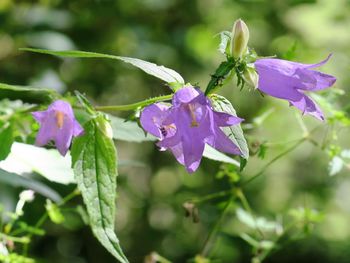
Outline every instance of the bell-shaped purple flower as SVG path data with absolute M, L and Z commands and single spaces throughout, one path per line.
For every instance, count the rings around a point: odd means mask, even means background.
M 83 134 L 84 130 L 75 118 L 72 108 L 70 104 L 66 102 L 61 100 L 57 100 L 50 105 L 46 111 L 42 111 L 32 112 L 34 119 L 40 124 L 40 128 L 36 138 L 35 144 L 38 146 L 42 146 L 46 145 L 50 141 L 54 141 L 57 148 L 61 155 L 65 156 L 71 144 L 72 139 Z
M 191 86 L 185 87 L 179 90 L 174 94 L 171 106 L 159 103 L 148 106 L 143 110 L 140 119 L 142 127 L 148 132 L 160 139 L 157 145 L 163 150 L 170 150 L 174 155 L 179 163 L 185 166 L 188 172 L 192 173 L 198 168 L 204 151 L 205 143 L 220 151 L 232 154 L 240 155 L 241 151 L 223 132 L 220 127 L 230 126 L 239 124 L 243 119 L 231 115 L 226 113 L 214 111 L 208 98 L 199 90 Z
M 290 105 L 296 107 L 301 110 L 303 114 L 309 114 L 321 120 L 324 120 L 324 116 L 321 110 L 313 100 L 304 93 L 306 92 L 317 91 L 325 89 L 332 86 L 337 79 L 333 76 L 322 73 L 313 69 L 321 66 L 327 62 L 331 56 L 330 54 L 328 58 L 321 62 L 316 64 L 304 64 L 278 59 L 260 59 L 255 62 L 255 67 L 258 73 L 259 77 L 258 89 L 268 95 L 289 101 Z

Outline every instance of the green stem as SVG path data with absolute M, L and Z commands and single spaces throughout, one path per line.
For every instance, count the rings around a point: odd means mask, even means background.
M 243 181 L 242 186 L 244 186 L 248 184 L 254 180 L 262 175 L 267 169 L 270 166 L 278 160 L 284 156 L 291 152 L 308 139 L 308 137 L 305 137 L 301 139 L 296 143 L 292 146 L 276 156 L 265 165 L 258 173 L 254 175 L 250 178 L 244 182 Z
M 60 207 L 64 205 L 69 201 L 81 193 L 79 191 L 78 189 L 75 189 L 65 197 L 62 200 L 57 206 Z M 37 222 L 34 227 L 37 228 L 39 228 L 44 224 L 48 217 L 48 213 L 46 210 L 45 213 L 41 216 Z M 28 253 L 28 244 L 25 244 L 23 249 L 24 251 L 24 253 L 22 254 L 27 255 Z M 33 235 L 31 232 L 28 236 L 28 237 L 30 240 Z
M 234 189 L 229 189 L 231 190 L 226 190 L 209 194 L 200 198 L 196 198 L 189 201 L 191 202 L 194 203 L 200 203 L 214 199 L 231 195 L 234 193 Z
M 227 212 L 229 207 L 233 200 L 234 200 L 235 196 L 231 196 L 229 200 L 227 202 L 220 216 L 213 227 L 209 233 L 207 238 L 204 243 L 203 249 L 202 250 L 201 255 L 205 257 L 208 253 L 210 249 L 210 246 L 212 238 L 213 238 L 218 231 L 223 220 Z
M 125 105 L 121 105 L 103 106 L 96 106 L 95 108 L 96 110 L 105 111 L 125 111 L 134 110 L 140 107 L 149 105 L 150 104 L 157 102 L 164 101 L 172 99 L 173 95 L 174 94 L 170 94 L 168 95 L 160 96 L 152 98 L 138 102 L 130 104 Z
M 241 189 L 236 189 L 236 195 L 241 202 L 245 210 L 249 212 L 251 214 L 252 214 L 252 210 L 246 197 Z
M 17 237 L 11 236 L 1 233 L 0 232 L 0 237 L 1 239 L 8 240 L 18 243 L 28 244 L 30 242 L 30 238 L 28 237 Z
M 211 79 L 208 84 L 205 91 L 205 95 L 208 95 L 214 93 L 219 87 L 223 86 L 223 82 L 228 75 L 235 66 L 236 64 L 235 60 L 232 58 L 228 59 L 228 60 L 221 63 L 212 76 L 211 74 Z

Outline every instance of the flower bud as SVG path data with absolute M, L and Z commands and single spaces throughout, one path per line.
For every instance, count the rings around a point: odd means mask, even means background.
M 251 67 L 248 66 L 243 73 L 243 76 L 244 80 L 247 84 L 255 89 L 257 89 L 258 86 L 259 76 L 256 71 L 255 68 Z
M 235 58 L 242 58 L 247 49 L 247 46 L 249 38 L 249 31 L 247 26 L 244 22 L 243 20 L 239 19 L 235 21 L 232 32 L 231 49 L 231 55 Z

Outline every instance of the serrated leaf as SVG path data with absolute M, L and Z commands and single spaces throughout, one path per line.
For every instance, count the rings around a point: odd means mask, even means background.
M 33 103 L 37 104 L 38 103 L 46 103 L 50 102 L 54 100 L 59 96 L 57 92 L 54 90 L 48 89 L 34 88 L 26 86 L 11 85 L 2 83 L 0 83 L 0 99 L 21 100 L 24 102 Z
M 232 158 L 218 151 L 212 147 L 206 144 L 205 147 L 203 154 L 203 156 L 209 159 L 226 163 L 228 163 L 232 164 L 236 166 L 239 166 L 239 162 Z
M 120 140 L 133 142 L 152 141 L 156 141 L 154 140 L 158 139 L 150 134 L 145 134 L 145 132 L 138 126 L 136 122 L 131 121 L 127 121 L 124 119 L 114 116 L 109 115 L 109 117 L 113 131 L 113 138 L 117 140 Z
M 0 183 L 10 185 L 14 187 L 22 187 L 26 189 L 30 189 L 56 202 L 58 202 L 61 200 L 61 196 L 54 190 L 42 183 L 38 181 L 29 178 L 23 177 L 15 173 L 11 173 L 6 171 L 2 169 L 0 169 Z
M 223 127 L 221 128 L 223 131 L 232 141 L 234 143 L 238 146 L 242 153 L 242 157 L 246 159 L 250 158 L 249 157 L 249 150 L 247 142 L 244 136 L 243 131 L 240 125 L 236 125 L 228 127 Z M 212 94 L 211 96 L 210 94 L 210 100 L 211 98 L 213 108 L 215 111 L 228 113 L 232 115 L 237 116 L 235 111 L 232 105 L 227 99 L 222 96 L 216 94 Z
M 11 150 L 11 146 L 12 146 L 14 140 L 13 135 L 13 129 L 11 125 L 6 126 L 8 127 L 3 127 L 3 130 L 0 126 L 0 161 L 6 159 L 9 154 Z
M 156 64 L 139 59 L 135 58 L 118 56 L 99 53 L 82 51 L 73 50 L 61 51 L 57 51 L 40 49 L 24 48 L 20 49 L 20 50 L 33 52 L 52 55 L 63 57 L 80 58 L 106 58 L 118 60 L 128 63 L 138 68 L 151 75 L 170 83 L 176 82 L 184 84 L 184 80 L 180 74 L 173 70 L 162 66 L 156 65 Z
M 102 115 L 99 115 L 84 125 L 85 134 L 75 139 L 73 143 L 71 154 L 75 177 L 79 188 L 82 194 L 84 202 L 86 206 L 89 217 L 89 222 L 93 232 L 96 237 L 105 248 L 117 259 L 123 263 L 129 262 L 123 253 L 116 235 L 114 231 L 115 213 L 115 209 L 117 166 L 117 161 L 116 150 L 112 139 L 104 129 L 110 124 Z
M 219 52 L 225 55 L 229 44 L 231 40 L 231 32 L 227 31 L 223 31 L 219 33 L 220 37 L 220 41 L 219 48 L 218 47 Z

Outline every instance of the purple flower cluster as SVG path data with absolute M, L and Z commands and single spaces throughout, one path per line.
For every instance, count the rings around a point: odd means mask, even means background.
M 61 100 L 57 100 L 49 106 L 46 111 L 31 112 L 36 121 L 40 123 L 40 128 L 37 136 L 35 144 L 38 146 L 42 146 L 46 145 L 49 141 L 54 141 L 57 148 L 61 155 L 65 156 L 71 144 L 72 139 L 83 134 L 84 130 L 75 118 L 72 108 L 70 104 L 66 102 Z
M 220 127 L 230 126 L 239 124 L 243 119 L 231 115 L 226 113 L 214 111 L 208 98 L 198 89 L 191 86 L 187 86 L 179 90 L 174 94 L 171 106 L 159 103 L 153 104 L 144 108 L 140 117 L 141 125 L 146 131 L 155 136 L 160 140 L 157 144 L 161 150 L 170 150 L 173 154 L 179 163 L 185 166 L 189 173 L 194 172 L 199 166 L 206 143 L 220 151 L 237 155 L 241 154 L 239 149 L 223 132 Z
M 258 73 L 259 77 L 258 89 L 268 95 L 289 101 L 290 105 L 295 107 L 301 110 L 303 114 L 309 114 L 321 120 L 324 120 L 324 116 L 321 110 L 313 100 L 304 93 L 322 90 L 331 87 L 337 79 L 333 76 L 322 73 L 312 69 L 322 66 L 329 60 L 330 56 L 328 58 L 321 62 L 316 64 L 304 64 L 278 59 L 260 59 L 255 62 L 255 67 Z

